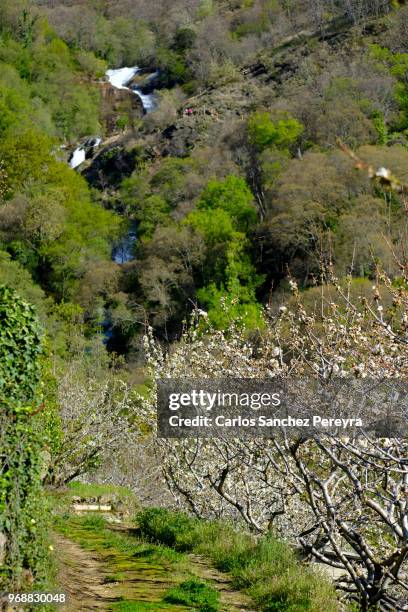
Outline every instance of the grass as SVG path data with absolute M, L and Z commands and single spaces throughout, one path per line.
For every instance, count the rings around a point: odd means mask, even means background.
M 103 495 L 108 495 L 115 496 L 121 499 L 133 497 L 133 493 L 129 488 L 112 485 L 104 484 L 83 483 L 78 481 L 74 481 L 68 484 L 69 494 L 80 497 L 84 499 L 93 498 L 97 498 Z
M 139 513 L 136 518 L 141 534 L 152 541 L 162 542 L 172 546 L 179 551 L 187 551 L 209 556 L 217 568 L 231 574 L 235 587 L 243 590 L 254 599 L 259 609 L 265 612 L 320 612 L 324 610 L 337 611 L 339 607 L 334 588 L 326 579 L 301 562 L 289 546 L 269 534 L 258 540 L 246 533 L 238 532 L 230 524 L 213 521 L 202 521 L 180 513 L 171 512 L 161 508 L 152 508 Z
M 192 606 L 201 612 L 217 612 L 219 609 L 219 593 L 202 581 L 192 578 L 169 590 L 163 599 L 165 602 L 177 604 L 181 604 L 187 606 Z
M 97 513 L 78 517 L 71 517 L 67 520 L 66 516 L 55 518 L 56 529 L 61 533 L 74 540 L 84 548 L 102 553 L 111 550 L 125 556 L 130 560 L 134 559 L 145 560 L 152 564 L 181 565 L 186 559 L 185 555 L 166 546 L 157 545 L 141 541 L 126 533 L 112 531 L 103 517 Z
M 86 501 L 94 503 L 105 495 L 111 502 L 114 509 L 118 509 L 126 514 L 131 515 L 140 510 L 140 503 L 132 491 L 126 487 L 104 484 L 83 483 L 78 481 L 73 481 L 65 488 L 57 490 L 50 490 L 48 497 L 53 508 L 57 513 L 61 513 L 67 510 L 72 504 L 72 498 L 76 497 Z M 70 514 L 68 510 L 67 516 Z
M 115 584 L 120 595 L 117 602 L 112 602 L 110 609 L 122 612 L 173 610 L 195 610 L 199 612 L 216 612 L 218 608 L 218 593 L 205 583 L 194 576 L 187 556 L 183 553 L 161 544 L 156 544 L 136 538 L 132 532 L 114 531 L 100 514 L 89 514 L 82 516 L 70 516 L 64 515 L 55 517 L 55 529 L 85 549 L 97 553 L 107 571 L 103 579 L 104 584 Z

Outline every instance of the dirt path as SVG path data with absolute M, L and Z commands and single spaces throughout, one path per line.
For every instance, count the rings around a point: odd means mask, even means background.
M 191 554 L 189 557 L 191 563 L 191 567 L 199 578 L 209 582 L 220 593 L 220 600 L 223 608 L 229 612 L 236 612 L 241 611 L 250 612 L 254 612 L 250 598 L 243 593 L 234 589 L 229 577 L 208 564 L 208 560 L 204 557 L 200 555 L 195 555 Z
M 164 610 L 161 604 L 162 598 L 167 589 L 174 585 L 174 577 L 162 566 L 134 556 L 131 562 L 118 551 L 115 555 L 115 562 L 124 567 L 116 579 L 112 574 L 110 553 L 96 552 L 82 548 L 79 544 L 59 534 L 55 534 L 53 539 L 56 556 L 59 568 L 58 581 L 61 590 L 68 595 L 68 603 L 61 608 L 64 612 L 74 612 L 96 610 L 111 610 L 114 603 L 124 600 L 134 603 L 132 609 L 137 610 L 140 604 L 140 610 Z M 198 555 L 188 555 L 189 572 L 206 582 L 220 593 L 220 612 L 254 612 L 250 599 L 243 593 L 234 589 L 228 576 L 212 567 L 206 558 Z M 130 533 L 129 529 L 121 525 L 112 525 L 111 530 L 115 532 Z M 174 612 L 190 610 L 184 606 L 173 605 L 165 606 Z M 152 606 L 145 609 L 144 605 Z
M 118 600 L 117 585 L 104 583 L 107 573 L 100 559 L 92 553 L 83 549 L 77 544 L 58 534 L 54 534 L 54 545 L 59 567 L 59 586 L 68 596 L 68 603 L 60 609 L 69 612 L 73 612 L 93 610 L 106 610 L 111 602 Z

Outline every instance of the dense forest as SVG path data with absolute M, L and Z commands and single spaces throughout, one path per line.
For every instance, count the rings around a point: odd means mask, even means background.
M 313 376 L 406 377 L 408 134 L 408 5 L 392 0 L 49 0 L 2 0 L 0 6 L 0 585 L 0 590 L 50 584 L 49 501 L 43 500 L 42 489 L 54 491 L 78 481 L 128 486 L 144 505 L 179 504 L 201 519 L 234 520 L 257 537 L 269 532 L 277 496 L 286 500 L 293 525 L 277 520 L 275 532 L 324 563 L 327 542 L 335 549 L 337 566 L 349 573 L 345 597 L 335 603 L 330 589 L 318 599 L 300 604 L 303 595 L 280 607 L 254 596 L 260 610 L 310 610 L 353 605 L 363 610 L 406 610 L 408 540 L 406 447 L 375 448 L 369 459 L 355 446 L 276 448 L 228 442 L 221 448 L 214 441 L 194 452 L 188 444 L 155 443 L 152 416 L 156 378 L 213 377 L 271 378 L 276 375 L 302 375 L 309 368 Z M 336 516 L 326 490 L 333 483 L 358 514 L 356 524 L 339 509 Z M 290 501 L 297 494 L 322 531 L 299 519 L 299 508 Z M 360 463 L 357 475 L 337 476 L 345 455 Z M 356 565 L 335 548 L 342 538 L 358 557 Z M 328 473 L 326 485 L 309 456 L 315 451 Z M 366 460 L 373 468 L 373 481 L 361 485 Z M 392 517 L 367 502 L 370 497 L 392 509 Z M 129 79 L 119 83 L 110 75 L 128 67 Z M 270 468 L 288 487 L 277 494 Z M 376 543 L 363 521 L 371 521 L 381 535 Z M 378 494 L 380 474 L 390 469 Z

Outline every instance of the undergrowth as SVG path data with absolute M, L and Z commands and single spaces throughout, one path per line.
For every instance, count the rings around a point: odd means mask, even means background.
M 199 553 L 208 556 L 219 570 L 230 573 L 235 587 L 246 591 L 253 599 L 261 610 L 268 612 L 300 612 L 305 610 L 309 612 L 334 611 L 340 609 L 334 589 L 326 579 L 301 562 L 289 546 L 269 534 L 257 540 L 248 534 L 236 531 L 232 526 L 224 522 L 198 520 L 185 514 L 173 512 L 160 508 L 152 508 L 140 512 L 136 518 L 141 535 L 151 541 L 164 543 L 178 551 Z

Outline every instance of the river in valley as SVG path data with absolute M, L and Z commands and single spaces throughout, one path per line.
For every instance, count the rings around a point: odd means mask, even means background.
M 124 90 L 129 90 L 139 97 L 142 103 L 144 111 L 146 114 L 154 110 L 156 103 L 156 96 L 154 92 L 150 93 L 143 93 L 141 88 L 134 86 L 129 86 L 137 74 L 142 71 L 138 66 L 107 70 L 106 77 L 111 86 L 117 89 Z M 132 223 L 128 233 L 122 239 L 114 248 L 112 254 L 112 259 L 115 263 L 120 264 L 128 263 L 134 259 L 134 249 L 137 238 L 136 229 L 136 225 Z M 86 159 L 89 153 L 93 154 L 96 149 L 102 144 L 102 139 L 98 136 L 89 138 L 74 150 L 68 162 L 71 168 L 75 169 L 80 167 Z M 157 76 L 157 72 L 147 75 L 144 81 L 144 88 L 153 79 Z
M 125 67 L 117 69 L 111 69 L 106 72 L 106 77 L 112 87 L 122 90 L 129 90 L 139 97 L 142 103 L 145 115 L 150 112 L 156 107 L 156 96 L 154 92 L 150 93 L 144 93 L 141 88 L 134 86 L 129 86 L 137 74 L 141 72 L 140 67 Z M 115 246 L 112 251 L 112 259 L 116 264 L 121 265 L 126 264 L 134 260 L 135 256 L 134 252 L 137 239 L 137 230 L 136 223 L 132 222 L 127 233 L 122 238 Z M 102 144 L 102 140 L 99 136 L 89 138 L 75 149 L 71 155 L 68 162 L 71 168 L 76 169 L 82 165 L 88 157 L 92 157 L 97 149 Z M 103 336 L 103 341 L 105 345 L 109 345 L 113 338 L 113 326 L 107 311 L 106 316 L 102 324 Z M 146 76 L 143 82 L 143 91 L 148 83 L 157 76 L 157 72 Z

